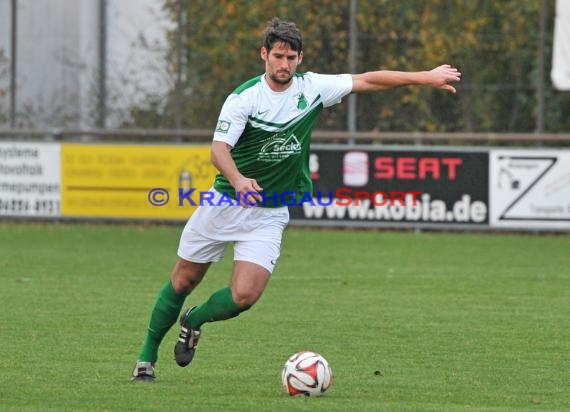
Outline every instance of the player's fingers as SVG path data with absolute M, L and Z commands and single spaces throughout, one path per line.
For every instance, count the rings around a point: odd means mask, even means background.
M 448 91 L 455 94 L 456 92 L 456 88 L 448 84 L 446 84 L 442 86 L 441 85 L 441 89 Z
M 256 193 L 251 191 L 249 191 L 244 194 L 242 199 L 241 206 L 244 208 L 254 207 L 258 205 L 261 201 L 261 197 Z
M 252 186 L 255 191 L 260 192 L 263 190 L 261 186 L 259 185 L 255 179 L 252 179 Z
M 261 202 L 262 198 L 262 196 L 258 193 L 251 193 L 251 197 L 253 198 L 256 203 Z
M 250 191 L 248 193 L 248 199 L 249 199 L 251 203 L 258 203 L 262 201 L 262 197 L 260 193 L 259 194 L 257 188 L 256 190 Z M 255 186 L 259 187 L 258 185 Z
M 455 70 L 449 72 L 449 76 L 456 80 L 459 80 L 461 76 L 461 72 L 455 69 Z

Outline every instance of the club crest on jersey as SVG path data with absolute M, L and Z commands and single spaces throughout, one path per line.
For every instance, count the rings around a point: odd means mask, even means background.
M 307 108 L 308 104 L 308 103 L 303 93 L 299 93 L 297 96 L 297 107 L 299 110 L 303 110 Z
M 262 147 L 258 156 L 258 160 L 265 161 L 278 161 L 287 158 L 287 157 L 301 153 L 301 144 L 295 134 L 290 135 L 286 138 L 278 134 Z

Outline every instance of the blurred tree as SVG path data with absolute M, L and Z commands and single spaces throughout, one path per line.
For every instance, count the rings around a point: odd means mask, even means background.
M 531 131 L 534 127 L 533 112 L 535 105 L 534 90 L 536 73 L 538 37 L 538 2 L 471 0 L 432 0 L 420 2 L 409 0 L 398 2 L 382 1 L 382 8 L 367 2 L 362 6 L 360 23 L 368 44 L 364 49 L 376 51 L 367 55 L 370 64 L 377 60 L 382 68 L 403 68 L 416 70 L 444 63 L 456 65 L 462 72 L 462 82 L 457 86 L 458 96 L 454 98 L 431 89 L 409 88 L 395 94 L 372 96 L 370 105 L 381 108 L 376 117 L 377 127 L 385 130 L 466 131 Z M 378 26 L 389 28 L 383 32 L 378 30 Z
M 365 94 L 358 97 L 358 130 L 411 131 L 456 131 L 529 132 L 535 129 L 539 24 L 539 2 L 510 0 L 501 1 L 479 0 L 403 0 L 396 2 L 390 0 L 358 1 L 358 72 L 383 69 L 400 70 L 425 70 L 444 63 L 453 64 L 464 73 L 456 96 L 428 88 L 406 87 L 386 93 Z M 263 33 L 267 21 L 276 15 L 296 22 L 302 30 L 305 40 L 305 58 L 299 70 L 332 73 L 348 72 L 348 48 L 349 6 L 347 1 L 321 0 L 268 0 L 264 1 L 222 0 L 213 3 L 208 0 L 165 0 L 165 7 L 175 23 L 177 9 L 183 1 L 185 22 L 183 37 L 185 61 L 182 87 L 185 98 L 183 128 L 213 128 L 225 97 L 237 86 L 246 80 L 263 72 L 263 64 L 259 56 Z M 570 93 L 555 92 L 547 75 L 546 131 L 558 132 L 570 130 Z M 155 108 L 165 107 L 161 113 L 150 115 L 149 110 L 132 109 L 134 125 L 148 124 L 150 118 L 162 125 L 174 125 L 174 105 L 169 103 Z M 341 130 L 346 128 L 346 102 L 323 112 L 318 128 Z M 547 45 L 552 44 L 552 27 L 554 0 L 548 0 L 548 18 Z M 170 33 L 172 73 L 176 72 L 176 28 Z M 551 47 L 546 50 L 547 73 L 550 73 Z

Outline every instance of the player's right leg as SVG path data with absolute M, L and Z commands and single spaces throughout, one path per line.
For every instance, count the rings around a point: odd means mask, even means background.
M 186 297 L 200 282 L 208 269 L 210 263 L 200 263 L 190 262 L 183 259 L 179 259 L 175 266 L 170 279 L 161 289 L 152 310 L 146 337 L 131 378 L 134 381 L 153 381 L 155 377 L 154 367 L 158 357 L 158 349 L 164 337 L 177 320 Z
M 208 221 L 208 214 L 217 209 L 213 207 L 206 207 L 200 206 L 192 215 L 181 234 L 178 251 L 179 259 L 172 273 L 171 279 L 165 284 L 160 292 L 152 312 L 146 339 L 133 374 L 133 380 L 154 380 L 154 365 L 158 357 L 158 349 L 162 339 L 178 318 L 186 296 L 199 284 L 212 262 L 216 262 L 222 259 L 226 248 L 226 241 L 215 241 L 210 237 L 202 235 L 205 231 L 197 231 L 196 226 L 200 227 L 203 222 Z M 138 377 L 142 374 L 150 378 Z

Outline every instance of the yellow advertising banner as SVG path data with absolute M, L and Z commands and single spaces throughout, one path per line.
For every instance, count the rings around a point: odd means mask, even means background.
M 194 204 L 199 204 L 200 199 L 198 193 L 208 191 L 212 186 L 216 171 L 210 160 L 210 146 L 166 145 L 77 144 L 71 143 L 61 145 L 62 207 L 62 217 L 101 217 L 120 218 L 187 219 L 196 208 L 188 199 L 192 199 Z M 196 189 L 191 196 L 186 196 L 192 188 Z

